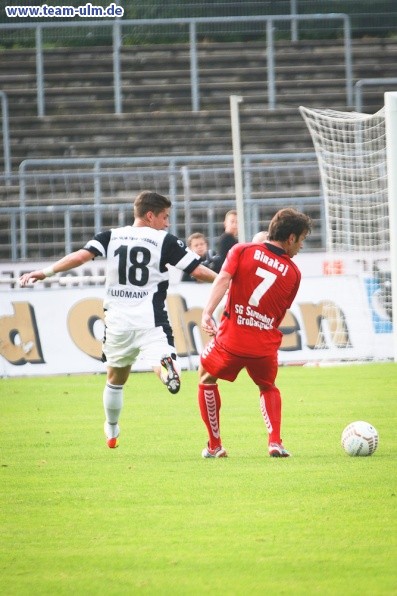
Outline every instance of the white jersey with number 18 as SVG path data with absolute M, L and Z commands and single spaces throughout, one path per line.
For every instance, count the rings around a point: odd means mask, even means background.
M 165 303 L 166 295 L 169 283 L 168 263 L 187 273 L 191 273 L 200 263 L 197 255 L 187 248 L 184 242 L 168 232 L 147 227 L 126 226 L 99 233 L 83 247 L 96 255 L 107 258 L 106 291 L 104 306 L 106 312 L 106 320 L 123 328 L 140 329 L 152 328 L 156 326 L 169 326 Z

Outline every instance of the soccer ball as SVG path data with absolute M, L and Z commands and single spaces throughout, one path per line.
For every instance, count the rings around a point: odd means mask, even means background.
M 364 421 L 357 421 L 349 424 L 342 432 L 341 441 L 342 446 L 346 453 L 351 456 L 368 456 L 373 454 L 377 448 L 379 439 L 377 430 L 370 424 Z

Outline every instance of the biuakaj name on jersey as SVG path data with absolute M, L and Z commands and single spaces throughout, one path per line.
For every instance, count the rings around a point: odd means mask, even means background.
M 255 251 L 253 259 L 260 261 L 282 273 L 282 276 L 285 276 L 289 268 L 289 265 L 282 263 L 276 258 L 270 257 L 259 249 Z

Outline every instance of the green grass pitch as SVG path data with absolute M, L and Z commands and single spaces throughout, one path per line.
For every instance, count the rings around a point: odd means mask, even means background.
M 397 594 L 397 419 L 397 364 L 389 363 L 320 368 L 282 367 L 277 380 L 283 396 L 283 439 L 293 458 L 273 460 L 267 456 L 265 427 L 260 412 L 257 390 L 244 372 L 234 384 L 220 382 L 222 438 L 230 458 L 204 461 L 200 456 L 207 437 L 197 406 L 197 372 L 184 372 L 181 393 L 171 396 L 151 372 L 132 374 L 126 387 L 119 449 L 107 449 L 103 435 L 102 391 L 105 375 L 10 379 L 0 379 L 1 428 L 0 485 L 0 593 L 10 595 L 205 595 L 311 595 L 384 596 Z M 340 448 L 340 433 L 349 422 L 362 419 L 377 427 L 381 442 L 372 457 L 351 458 Z

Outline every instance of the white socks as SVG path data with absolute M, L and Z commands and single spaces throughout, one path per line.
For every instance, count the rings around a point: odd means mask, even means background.
M 118 436 L 118 421 L 123 405 L 123 385 L 113 385 L 107 382 L 103 392 L 103 403 L 105 414 L 107 424 L 114 429 L 114 436 Z

